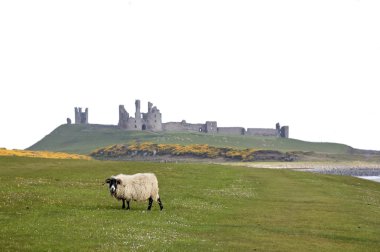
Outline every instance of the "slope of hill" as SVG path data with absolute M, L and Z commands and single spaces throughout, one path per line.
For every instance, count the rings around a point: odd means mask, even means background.
M 343 144 L 331 143 L 317 143 L 291 139 L 268 137 L 239 136 L 225 135 L 214 135 L 201 133 L 183 132 L 159 132 L 137 131 L 125 131 L 115 126 L 99 125 L 61 125 L 34 145 L 28 148 L 30 150 L 44 150 L 83 154 L 87 154 L 98 148 L 114 144 L 124 144 L 132 142 L 146 142 L 172 144 L 180 144 L 184 145 L 191 144 L 207 144 L 211 146 L 222 147 L 247 148 L 286 151 L 297 151 L 312 152 L 328 154 L 347 154 L 352 152 L 353 148 Z

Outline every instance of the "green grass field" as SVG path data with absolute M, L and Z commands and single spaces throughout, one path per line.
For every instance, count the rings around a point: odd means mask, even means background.
M 115 126 L 89 125 L 61 125 L 52 132 L 28 149 L 33 150 L 39 150 L 60 151 L 72 153 L 88 154 L 98 148 L 116 144 L 125 144 L 133 141 L 169 144 L 179 144 L 183 145 L 194 144 L 207 144 L 211 146 L 220 147 L 250 148 L 271 150 L 288 151 L 299 151 L 338 154 L 348 154 L 352 148 L 344 144 L 328 143 L 316 143 L 297 140 L 272 137 L 236 136 L 226 135 L 214 135 L 201 133 L 179 132 L 160 132 L 156 133 L 144 131 L 127 131 L 120 129 Z
M 117 162 L 45 159 L 14 157 L 0 157 L 0 247 L 2 251 L 109 251 L 113 250 L 130 251 L 314 251 L 378 251 L 380 242 L 380 184 L 351 177 L 329 176 L 285 170 L 259 169 L 208 164 L 185 164 L 134 162 Z M 156 203 L 150 212 L 146 212 L 147 203 L 131 203 L 131 211 L 121 210 L 121 203 L 110 197 L 106 185 L 101 185 L 108 176 L 120 173 L 133 173 L 138 172 L 155 172 L 159 180 L 160 194 L 165 208 L 161 213 Z

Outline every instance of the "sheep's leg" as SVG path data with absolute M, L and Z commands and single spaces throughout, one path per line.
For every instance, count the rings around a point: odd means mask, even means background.
M 130 208 L 130 201 L 127 201 L 127 210 L 131 209 Z
M 157 201 L 160 207 L 160 211 L 161 210 L 163 209 L 163 205 L 161 200 L 159 197 Z
M 122 206 L 122 209 L 125 209 L 125 199 L 122 199 L 122 204 L 123 202 Z
M 153 201 L 152 197 L 149 197 L 149 201 L 148 208 L 147 210 L 151 210 L 152 205 Z

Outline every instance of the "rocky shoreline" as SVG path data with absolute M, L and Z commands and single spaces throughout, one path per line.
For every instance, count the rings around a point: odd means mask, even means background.
M 380 176 L 380 169 L 378 168 L 313 168 L 311 169 L 298 169 L 296 170 L 303 171 L 316 173 L 325 174 L 339 175 L 348 176 Z
M 355 161 L 353 162 L 256 162 L 258 163 L 252 162 L 247 163 L 241 162 L 230 163 L 230 165 L 246 166 L 253 168 L 282 169 L 289 169 L 297 171 L 311 172 L 315 173 L 337 175 L 362 177 L 369 176 L 380 176 L 380 163 L 376 162 L 367 162 Z

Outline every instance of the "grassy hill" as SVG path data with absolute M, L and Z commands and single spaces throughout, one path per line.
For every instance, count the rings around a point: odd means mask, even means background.
M 345 154 L 350 153 L 353 149 L 347 145 L 332 143 L 317 143 L 302 141 L 294 139 L 289 139 L 270 137 L 239 136 L 223 135 L 214 135 L 201 133 L 181 132 L 156 132 L 158 133 L 143 131 L 125 131 L 115 126 L 95 125 L 61 125 L 48 135 L 32 146 L 27 149 L 32 150 L 40 150 L 59 151 L 72 153 L 87 154 L 98 148 L 114 144 L 126 144 L 134 141 L 170 144 L 180 144 L 184 145 L 191 144 L 207 144 L 211 146 L 220 147 L 250 148 L 286 151 L 308 151 L 320 153 L 333 154 Z
M 17 157 L 0 157 L 0 247 L 5 251 L 213 251 L 378 251 L 380 242 L 380 187 L 378 183 L 351 177 L 324 175 L 287 170 L 259 169 L 208 164 L 129 162 L 48 159 Z M 106 185 L 102 185 L 106 178 L 116 173 L 155 172 L 158 178 L 161 198 L 165 208 L 161 212 L 155 202 L 151 212 L 146 212 L 147 202 L 140 203 L 132 202 L 130 211 L 120 209 L 122 204 L 110 196 Z

